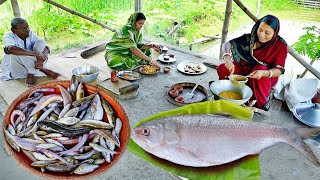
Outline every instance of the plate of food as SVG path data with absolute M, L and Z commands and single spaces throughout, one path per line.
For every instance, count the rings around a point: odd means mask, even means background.
M 138 72 L 130 71 L 118 71 L 117 76 L 122 79 L 131 81 L 140 79 L 141 77 L 141 76 Z
M 201 63 L 193 62 L 182 62 L 177 65 L 177 69 L 181 72 L 187 74 L 201 74 L 205 72 L 206 72 L 207 69 L 205 65 Z
M 159 61 L 166 63 L 171 63 L 176 61 L 176 58 L 174 54 L 160 54 L 158 58 Z
M 173 85 L 168 89 L 167 94 L 167 100 L 172 103 L 179 106 L 206 101 L 208 97 L 207 92 L 207 91 L 204 87 L 200 85 L 194 90 L 194 94 L 192 98 L 187 98 L 186 94 L 190 92 L 194 87 L 196 84 L 197 83 L 185 82 L 181 82 L 183 83 L 178 83 Z
M 143 74 L 147 75 L 151 75 L 159 73 L 160 69 L 160 67 L 153 65 L 144 65 L 139 68 L 139 72 L 141 72 Z

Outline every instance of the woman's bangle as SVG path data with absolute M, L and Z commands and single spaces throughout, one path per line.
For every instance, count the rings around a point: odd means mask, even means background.
M 225 60 L 224 57 L 228 55 L 229 57 L 230 55 L 230 60 L 232 60 L 232 55 L 229 53 L 224 53 L 222 57 L 223 60 Z
M 271 78 L 273 76 L 273 72 L 269 69 L 268 71 L 269 73 L 269 77 L 267 78 Z

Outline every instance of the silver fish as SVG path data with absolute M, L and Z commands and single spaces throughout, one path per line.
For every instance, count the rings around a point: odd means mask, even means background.
M 134 129 L 131 134 L 131 138 L 141 147 L 148 152 L 156 156 L 167 160 L 177 164 L 194 167 L 205 167 L 218 165 L 228 163 L 236 160 L 248 155 L 258 154 L 262 151 L 281 142 L 291 145 L 311 161 L 316 164 L 319 165 L 315 157 L 304 143 L 301 137 L 307 137 L 320 132 L 320 128 L 302 128 L 298 129 L 282 127 L 274 125 L 256 122 L 238 120 L 227 117 L 215 115 L 182 115 L 162 118 L 147 122 Z
M 82 175 L 85 174 L 92 172 L 98 168 L 100 166 L 98 165 L 88 164 L 84 163 L 86 164 L 82 164 L 75 169 L 74 172 L 76 174 Z
M 79 114 L 79 109 L 81 108 L 78 107 L 76 107 L 71 109 L 62 117 L 73 117 L 77 116 L 78 112 Z
M 75 117 L 65 117 L 63 118 L 62 118 L 55 122 L 60 123 L 66 125 L 73 125 L 79 122 L 81 120 Z
M 82 119 L 92 119 L 101 121 L 103 118 L 103 109 L 101 103 L 100 97 L 97 93 L 92 100 L 90 105 L 87 110 L 86 113 L 85 117 Z
M 63 105 L 66 106 L 68 104 L 72 104 L 72 97 L 70 93 L 62 86 L 61 85 L 57 85 L 59 89 L 63 99 Z

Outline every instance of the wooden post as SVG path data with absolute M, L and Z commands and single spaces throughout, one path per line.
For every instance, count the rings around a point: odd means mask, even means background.
M 103 27 L 113 32 L 117 31 L 116 30 L 107 26 L 104 24 L 100 22 L 99 22 L 96 20 L 87 16 L 81 14 L 75 11 L 61 5 L 53 1 L 49 0 L 42 0 L 57 7 L 70 13 L 78 16 L 85 19 L 90 21 Z
M 314 75 L 319 79 L 320 79 L 320 72 L 311 65 L 298 54 L 293 48 L 288 45 L 288 50 L 291 55 L 301 64 L 307 69 Z M 251 13 L 239 0 L 234 0 L 234 1 L 249 17 L 256 22 L 259 19 Z
M 135 12 L 141 12 L 142 8 L 142 4 L 141 0 L 135 0 Z
M 0 5 L 4 3 L 5 2 L 7 1 L 5 0 L 0 0 Z
M 17 0 L 11 0 L 12 10 L 13 8 L 13 13 L 16 18 L 18 17 L 22 17 L 21 16 L 19 5 Z
M 225 16 L 222 32 L 221 43 L 220 48 L 220 52 L 219 59 L 222 59 L 223 53 L 222 47 L 223 43 L 225 43 L 228 32 L 230 16 L 232 11 L 232 0 L 227 0 L 226 7 Z

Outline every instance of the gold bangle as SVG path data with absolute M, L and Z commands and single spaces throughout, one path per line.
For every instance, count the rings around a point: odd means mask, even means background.
M 230 55 L 230 58 L 231 62 L 233 58 L 231 54 L 229 53 L 224 53 L 222 57 L 222 60 L 226 60 L 223 58 L 228 55 L 229 57 Z
M 269 77 L 267 78 L 271 78 L 273 76 L 273 72 L 269 69 L 268 71 L 269 73 Z

